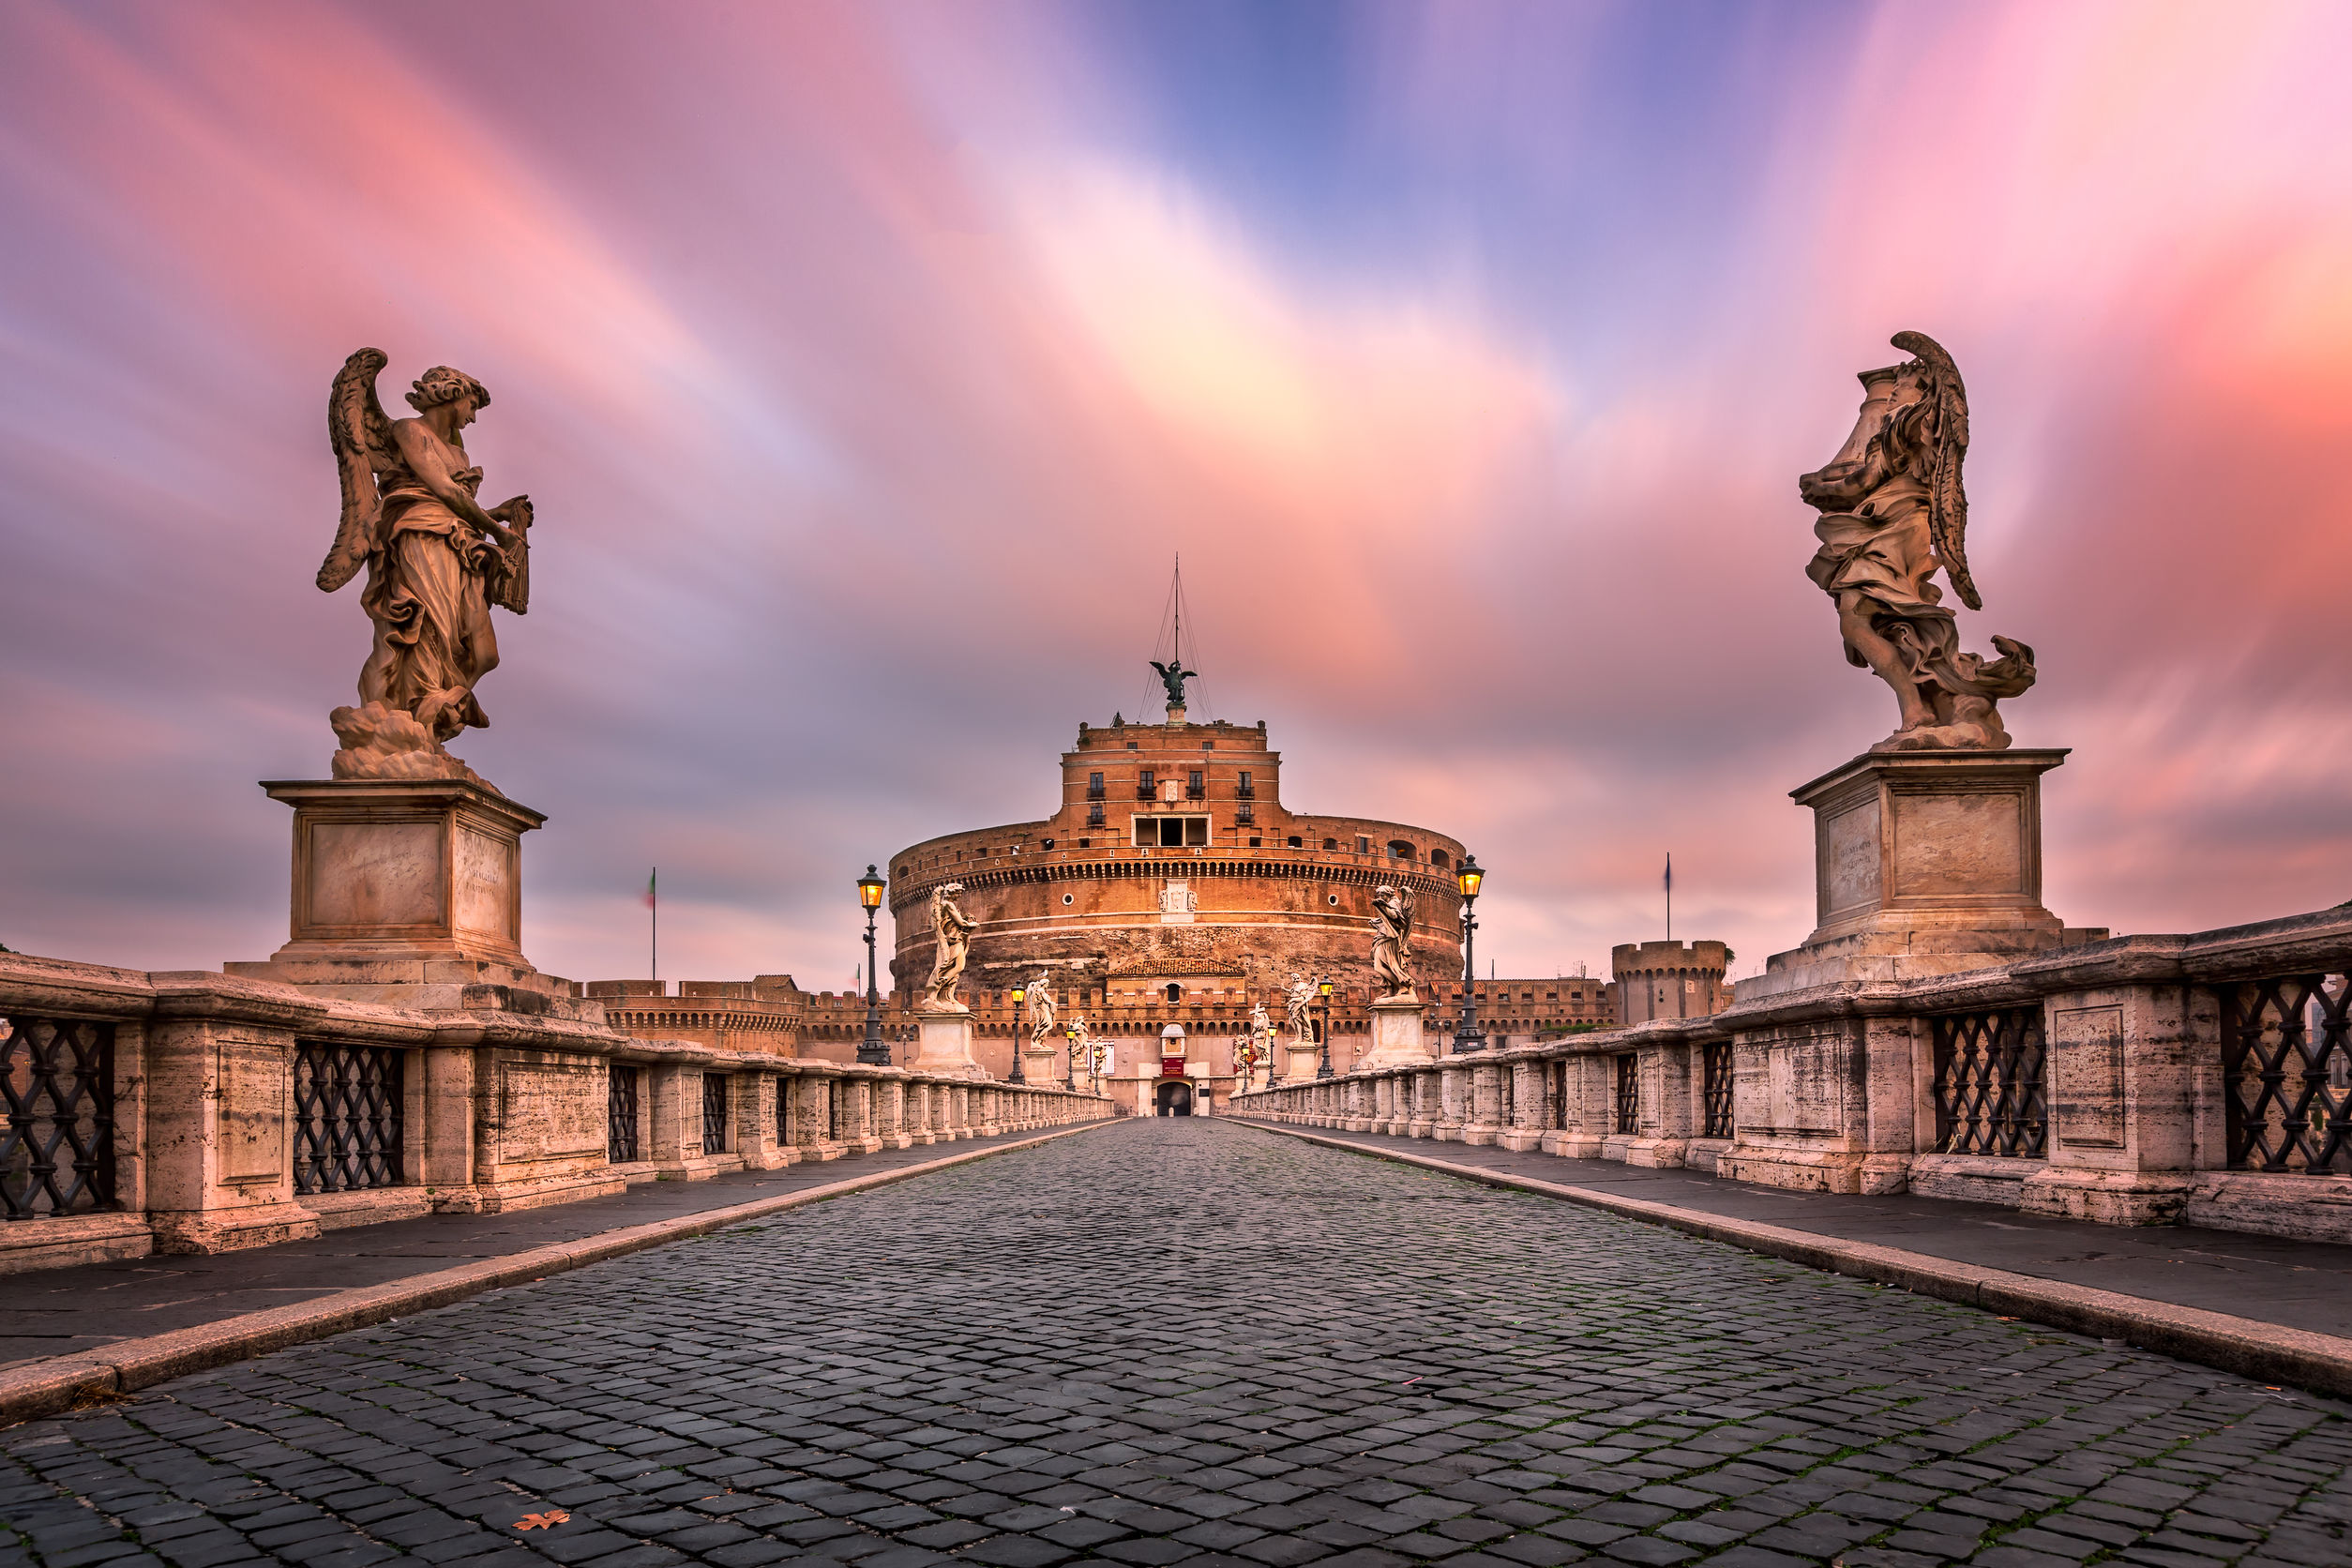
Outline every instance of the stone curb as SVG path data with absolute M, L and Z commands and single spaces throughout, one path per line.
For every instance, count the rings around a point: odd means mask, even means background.
M 1114 1123 L 1119 1118 L 1108 1117 L 1020 1140 L 708 1211 L 596 1233 L 585 1237 L 196 1326 L 26 1364 L 0 1372 L 0 1427 L 68 1410 L 84 1398 L 118 1394 L 452 1303 L 484 1291 L 535 1281 L 555 1274 L 715 1230 L 784 1210 L 874 1188 Z
M 1420 1167 L 1477 1183 L 1553 1197 L 1803 1265 L 1977 1307 L 2215 1367 L 2267 1383 L 2288 1384 L 2329 1395 L 2352 1395 L 2352 1339 L 2041 1278 L 1874 1244 L 1855 1242 L 1391 1150 L 1374 1147 L 1236 1116 L 1238 1124 L 1349 1153 Z

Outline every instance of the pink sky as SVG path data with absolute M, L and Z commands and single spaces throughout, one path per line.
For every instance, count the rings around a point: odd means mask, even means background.
M 1675 853 L 1677 933 L 1731 941 L 1741 974 L 1810 927 L 1810 822 L 1785 796 L 1892 727 L 1885 688 L 1843 662 L 1793 478 L 1832 454 L 1892 331 L 1926 330 L 1956 354 L 1973 399 L 1971 557 L 1988 607 L 1962 634 L 2031 643 L 2043 681 L 2004 710 L 2019 744 L 2075 748 L 2045 791 L 2048 904 L 2073 924 L 2189 930 L 2299 912 L 2352 897 L 2343 585 L 2352 576 L 2352 114 L 2340 83 L 2352 12 L 2338 5 L 1134 7 L 92 7 L 20 3 L 0 15 L 0 717 L 10 744 L 0 831 L 0 942 L 18 950 L 155 969 L 263 957 L 283 938 L 285 815 L 252 781 L 321 775 L 367 639 L 356 598 L 310 586 L 337 505 L 319 405 L 346 353 L 385 348 L 387 392 L 444 360 L 480 375 L 496 396 L 472 441 L 491 491 L 537 501 L 534 600 L 480 695 L 493 723 L 453 747 L 550 823 L 527 845 L 526 951 L 577 978 L 643 973 L 645 867 L 662 866 L 665 976 L 784 972 L 837 989 L 860 959 L 852 878 L 928 835 L 1044 814 L 1076 724 L 1142 711 L 1169 558 L 1183 551 L 1212 716 L 1271 725 L 1293 807 L 1413 821 L 1462 838 L 1492 869 L 1480 947 L 1508 972 L 1605 966 L 1610 943 L 1659 935 L 1658 868 Z

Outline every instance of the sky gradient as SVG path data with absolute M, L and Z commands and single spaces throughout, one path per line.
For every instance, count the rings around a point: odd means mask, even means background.
M 1269 722 L 1293 809 L 1394 818 L 1458 837 L 1491 868 L 1479 952 L 1511 974 L 1606 967 L 1611 943 L 1660 935 L 1659 868 L 1675 854 L 1677 934 L 1730 941 L 1742 976 L 1811 927 L 1810 819 L 1786 797 L 1892 728 L 1892 696 L 1843 659 L 1794 477 L 1832 455 L 1892 331 L 1930 332 L 1960 363 L 1972 399 L 1970 555 L 1988 610 L 1961 617 L 1968 647 L 2003 632 L 2035 648 L 2041 684 L 2002 709 L 2018 744 L 2075 748 L 2044 788 L 2046 903 L 2071 924 L 2180 931 L 2288 914 L 2352 898 L 2352 711 L 2343 607 L 2352 567 L 2351 8 L 2341 5 L 58 5 L 19 0 L 0 20 L 0 944 L 154 970 L 265 957 L 285 936 L 287 814 L 254 781 L 322 776 L 368 640 L 356 594 L 312 587 L 338 507 L 320 408 L 347 353 L 384 348 L 386 403 L 429 364 L 457 364 L 494 394 L 470 442 L 490 494 L 535 500 L 533 612 L 500 622 L 503 664 L 479 690 L 492 724 L 451 747 L 550 824 L 526 841 L 525 951 L 559 975 L 642 976 L 646 867 L 661 866 L 665 978 L 791 972 L 811 989 L 847 988 L 862 957 L 852 878 L 918 838 L 1046 814 L 1078 722 L 1143 712 L 1170 557 L 1182 550 L 1209 717 Z

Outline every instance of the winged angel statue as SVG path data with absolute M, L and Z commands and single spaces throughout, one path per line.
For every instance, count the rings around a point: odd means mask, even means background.
M 1964 554 L 1967 507 L 1961 471 L 1969 438 L 1966 389 L 1951 354 L 1922 333 L 1901 332 L 1892 344 L 1914 356 L 1901 364 L 1861 373 L 1865 395 L 1856 426 L 1835 460 L 1799 479 L 1801 498 L 1821 513 L 1815 527 L 1821 543 L 1806 572 L 1834 600 L 1848 662 L 1868 668 L 1892 687 L 1900 706 L 1900 726 L 1873 751 L 1950 748 L 2005 749 L 2012 744 L 1996 709 L 1997 700 L 2022 695 L 2037 679 L 2030 647 L 2001 636 L 1991 639 L 2001 656 L 1989 661 L 1959 648 L 1955 619 L 1932 579 L 1940 567 L 1969 610 L 1983 609 Z
M 382 351 L 366 347 L 349 356 L 329 391 L 328 430 L 341 475 L 342 517 L 333 546 L 316 576 L 319 588 L 331 594 L 367 567 L 360 603 L 374 626 L 373 646 L 358 678 L 359 706 L 335 708 L 329 717 L 340 746 L 332 762 L 338 778 L 479 778 L 443 746 L 463 728 L 488 726 L 474 687 L 499 662 L 490 607 L 524 614 L 529 604 L 528 537 L 533 507 L 525 495 L 486 509 L 475 499 L 483 472 L 468 459 L 461 433 L 490 399 L 481 382 L 447 366 L 433 367 L 415 382 L 406 399 L 418 416 L 391 421 L 379 403 L 375 383 L 388 359 Z

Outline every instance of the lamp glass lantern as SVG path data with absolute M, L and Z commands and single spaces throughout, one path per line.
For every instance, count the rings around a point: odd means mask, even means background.
M 882 905 L 887 882 L 870 862 L 866 874 L 857 880 L 860 904 L 867 915 L 867 1017 L 863 1038 L 856 1056 L 860 1063 L 874 1065 L 889 1065 L 890 1052 L 881 1037 L 878 980 L 876 972 L 876 912 Z
M 1485 1046 L 1485 1036 L 1477 1024 L 1475 985 L 1474 937 L 1477 924 L 1473 905 L 1483 887 L 1484 869 L 1477 865 L 1474 855 L 1465 852 L 1457 867 L 1457 886 L 1462 897 L 1462 925 L 1465 965 L 1461 1006 L 1455 1045 L 1455 1053 L 1480 1050 Z

